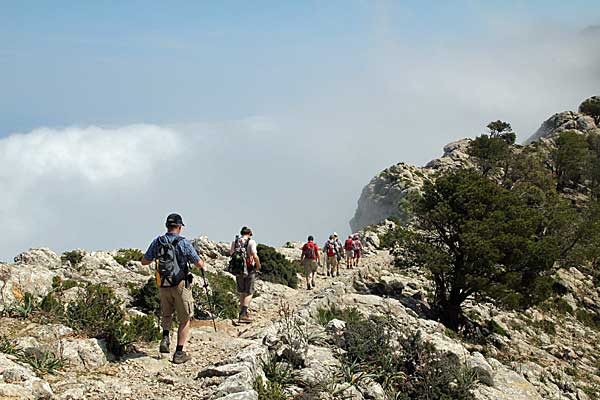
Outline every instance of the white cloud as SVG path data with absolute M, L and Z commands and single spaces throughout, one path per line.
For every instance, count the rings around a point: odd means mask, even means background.
M 151 178 L 160 167 L 170 171 L 170 161 L 184 151 L 181 134 L 173 130 L 150 125 L 132 125 L 118 128 L 87 127 L 83 128 L 71 127 L 62 129 L 42 128 L 23 134 L 14 134 L 0 140 L 0 203 L 1 216 L 8 238 L 0 243 L 0 258 L 8 258 L 17 251 L 28 247 L 29 241 L 38 241 L 38 245 L 62 246 L 61 235 L 68 236 L 67 232 L 56 235 L 53 229 L 63 229 L 67 231 L 75 224 L 85 224 L 84 215 L 104 212 L 88 208 L 98 206 L 91 201 L 89 207 L 81 202 L 104 197 L 106 191 L 111 191 L 118 187 L 131 189 L 131 195 L 135 196 L 135 190 L 151 184 Z M 101 205 L 110 210 L 118 210 L 118 203 Z M 94 232 L 94 226 L 86 226 L 87 231 Z

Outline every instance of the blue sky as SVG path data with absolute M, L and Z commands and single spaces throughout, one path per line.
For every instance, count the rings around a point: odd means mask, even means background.
M 444 143 L 481 133 L 488 121 L 500 118 L 512 123 L 521 140 L 532 134 L 542 121 L 555 112 L 576 108 L 582 99 L 600 92 L 600 60 L 597 37 L 581 34 L 586 27 L 600 25 L 599 1 L 278 1 L 160 2 L 138 1 L 0 1 L 0 154 L 5 154 L 0 189 L 10 195 L 0 203 L 0 218 L 5 226 L 11 214 L 31 214 L 30 222 L 13 234 L 14 240 L 0 249 L 0 260 L 30 246 L 46 245 L 59 250 L 74 247 L 102 248 L 140 246 L 150 231 L 160 229 L 164 215 L 176 207 L 191 219 L 190 236 L 205 233 L 217 239 L 228 239 L 231 231 L 246 219 L 260 229 L 264 241 L 275 244 L 304 238 L 309 232 L 321 237 L 333 230 L 346 231 L 361 189 L 376 172 L 398 161 L 422 164 L 439 155 Z M 186 194 L 171 207 L 151 200 L 157 178 L 180 175 Z M 253 214 L 240 210 L 238 196 L 229 183 L 240 169 L 248 169 L 257 180 L 244 188 Z M 160 133 L 175 131 L 183 144 L 171 161 L 162 161 Z M 75 211 L 80 221 L 95 221 L 75 228 L 68 238 L 54 235 L 60 220 Z M 121 175 L 80 172 L 115 164 L 127 166 Z M 23 152 L 20 159 L 41 160 L 39 169 L 24 165 L 7 150 Z M 126 205 L 132 220 L 125 225 L 114 213 Z M 120 239 L 107 234 L 115 228 L 128 232 Z M 91 142 L 100 154 L 88 148 Z

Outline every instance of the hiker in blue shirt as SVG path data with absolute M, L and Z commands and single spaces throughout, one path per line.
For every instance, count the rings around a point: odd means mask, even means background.
M 194 302 L 191 289 L 188 283 L 188 277 L 189 271 L 188 264 L 192 264 L 200 269 L 204 269 L 204 262 L 199 256 L 189 241 L 180 235 L 183 224 L 182 217 L 178 214 L 170 214 L 166 221 L 167 233 L 153 240 L 145 254 L 142 260 L 142 265 L 148 265 L 157 260 L 157 281 L 160 296 L 163 337 L 160 343 L 159 349 L 161 353 L 170 353 L 170 344 L 169 331 L 175 311 L 179 321 L 178 336 L 176 350 L 173 356 L 173 363 L 180 364 L 188 361 L 192 358 L 182 350 L 189 334 L 190 328 L 190 322 L 194 315 Z

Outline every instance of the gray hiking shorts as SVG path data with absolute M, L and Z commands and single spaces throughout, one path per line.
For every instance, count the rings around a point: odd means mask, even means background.
M 303 264 L 305 276 L 307 276 L 317 271 L 318 266 L 317 261 L 316 259 L 303 259 Z
M 239 293 L 254 294 L 255 290 L 256 272 L 252 272 L 245 276 L 242 274 L 236 275 L 237 290 Z

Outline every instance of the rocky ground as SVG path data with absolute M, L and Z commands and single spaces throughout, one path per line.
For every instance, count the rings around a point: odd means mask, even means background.
M 564 286 L 559 304 L 569 304 L 568 310 L 532 309 L 524 313 L 504 312 L 489 304 L 469 304 L 467 314 L 483 326 L 493 319 L 495 327 L 485 340 L 468 340 L 446 329 L 443 325 L 428 318 L 427 294 L 430 289 L 428 281 L 421 271 L 400 271 L 393 268 L 388 252 L 375 250 L 377 234 L 367 232 L 368 254 L 359 269 L 341 269 L 341 276 L 334 278 L 318 277 L 316 290 L 306 291 L 303 284 L 297 290 L 281 285 L 261 281 L 258 285 L 259 294 L 252 306 L 256 322 L 238 327 L 229 320 L 218 320 L 216 333 L 209 321 L 195 321 L 187 350 L 194 359 L 183 365 L 173 365 L 168 357 L 161 357 L 157 344 L 135 344 L 136 351 L 118 361 L 109 355 L 102 341 L 79 337 L 67 326 L 16 318 L 1 318 L 0 335 L 15 340 L 20 349 L 52 349 L 64 358 L 65 366 L 55 374 L 36 375 L 31 367 L 10 354 L 0 353 L 0 399 L 258 399 L 254 387 L 256 376 L 263 376 L 262 363 L 270 354 L 287 354 L 300 359 L 302 367 L 295 371 L 294 381 L 287 389 L 288 398 L 333 398 L 376 399 L 386 399 L 381 385 L 369 380 L 348 388 L 336 383 L 327 383 L 339 368 L 338 349 L 332 340 L 344 331 L 344 321 L 333 320 L 325 328 L 317 322 L 318 310 L 334 304 L 340 307 L 354 307 L 365 315 L 384 313 L 392 315 L 408 331 L 420 331 L 424 339 L 434 344 L 437 349 L 452 352 L 476 371 L 479 381 L 473 390 L 477 399 L 562 399 L 581 400 L 597 398 L 600 361 L 599 334 L 592 324 L 581 322 L 577 310 L 591 310 L 600 300 L 600 294 L 588 276 L 574 268 L 561 272 L 560 279 Z M 18 302 L 26 291 L 42 297 L 51 287 L 52 277 L 59 276 L 113 286 L 123 299 L 128 297 L 127 282 L 143 285 L 150 273 L 134 261 L 124 267 L 115 262 L 110 252 L 84 253 L 82 261 L 75 269 L 47 249 L 36 249 L 19 255 L 14 264 L 0 264 L 0 288 L 4 306 Z M 208 258 L 209 270 L 222 269 L 226 261 L 226 245 L 199 238 L 193 243 Z M 298 258 L 301 252 L 296 248 L 277 249 L 289 258 Z M 112 278 L 118 273 L 122 280 Z M 77 296 L 76 287 L 70 295 Z

